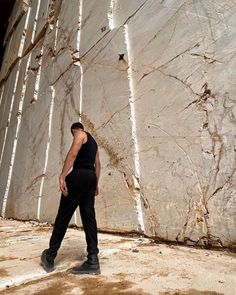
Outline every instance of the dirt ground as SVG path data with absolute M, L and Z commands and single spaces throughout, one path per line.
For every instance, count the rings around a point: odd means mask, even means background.
M 221 294 L 236 295 L 236 254 L 226 251 L 206 250 L 187 247 L 153 243 L 150 239 L 139 237 L 125 237 L 107 234 L 99 234 L 101 274 L 96 276 L 87 275 L 77 276 L 69 273 L 70 268 L 81 263 L 86 258 L 84 232 L 77 229 L 69 229 L 67 233 L 55 262 L 56 270 L 48 275 L 41 267 L 39 258 L 43 249 L 47 248 L 52 228 L 48 226 L 44 226 L 33 223 L 1 219 L 0 224 L 0 295 L 14 294 L 25 295 L 63 295 L 67 294 L 74 295 L 120 295 L 124 294 L 131 295 L 147 294 L 160 295 L 217 295 Z

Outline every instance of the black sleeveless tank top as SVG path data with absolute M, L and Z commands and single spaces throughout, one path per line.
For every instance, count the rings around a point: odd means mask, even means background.
M 87 136 L 87 142 L 82 145 L 80 149 L 74 162 L 73 169 L 84 169 L 95 170 L 95 160 L 98 147 L 96 142 L 90 133 L 86 132 Z

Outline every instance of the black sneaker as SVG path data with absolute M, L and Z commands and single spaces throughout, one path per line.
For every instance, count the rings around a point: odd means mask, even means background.
M 41 257 L 41 265 L 47 273 L 48 272 L 52 272 L 54 269 L 54 260 L 52 259 L 47 258 L 47 249 L 46 249 L 42 252 Z
M 72 274 L 80 275 L 81 274 L 86 274 L 97 275 L 101 273 L 100 268 L 99 260 L 98 259 L 97 255 L 95 256 L 89 256 L 87 260 L 81 266 L 72 268 L 71 271 Z

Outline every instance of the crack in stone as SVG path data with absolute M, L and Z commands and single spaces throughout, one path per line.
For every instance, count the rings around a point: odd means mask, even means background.
M 155 35 L 151 38 L 145 46 L 138 52 L 137 56 L 140 56 L 145 50 L 157 37 L 162 31 L 164 27 L 166 27 L 173 19 L 173 17 L 174 19 L 180 10 L 181 12 L 182 7 L 185 6 L 186 3 L 184 2 L 176 11 L 166 22 L 161 29 L 157 31 Z M 173 34 L 173 32 L 171 37 L 172 39 Z M 174 30 L 175 32 L 175 27 Z M 170 42 L 171 38 L 169 41 Z
M 9 68 L 7 72 L 0 82 L 0 87 L 8 78 L 15 65 L 17 64 L 17 62 L 27 56 L 29 52 L 33 50 L 38 44 L 41 40 L 42 39 L 45 37 L 48 26 L 48 24 L 46 24 L 43 28 L 41 32 L 39 34 L 37 38 L 34 43 L 31 43 L 30 46 L 29 46 L 21 57 L 17 57 L 12 63 Z
M 191 204 L 193 197 L 194 196 L 190 196 L 190 199 L 188 201 L 188 209 L 185 221 L 183 228 L 183 229 L 180 230 L 176 237 L 176 240 L 179 241 L 179 237 L 181 234 L 184 238 L 185 240 L 185 233 L 187 229 L 188 224 L 191 211 Z
M 144 3 L 139 6 L 133 14 L 129 16 L 126 20 L 121 26 L 124 26 L 126 23 L 127 25 L 131 18 L 132 18 L 142 9 L 149 0 L 146 0 Z
M 129 104 L 126 105 L 112 114 L 108 120 L 96 128 L 95 129 L 96 131 L 100 129 L 100 128 L 104 128 L 113 118 L 114 116 L 118 114 L 122 111 L 126 109 L 128 106 L 129 108 Z
M 41 174 L 39 175 L 32 180 L 30 184 L 26 187 L 25 192 L 26 192 L 32 188 L 37 182 L 41 180 L 41 178 L 46 176 L 46 174 Z
M 210 64 L 217 63 L 222 64 L 223 62 L 213 58 L 209 57 L 204 54 L 194 53 L 190 53 L 191 56 L 202 57 L 206 62 Z
M 142 77 L 137 81 L 137 85 L 138 84 L 145 78 L 149 75 L 157 71 L 160 71 L 160 69 L 164 68 L 173 61 L 178 58 L 182 55 L 190 51 L 195 48 L 200 46 L 199 42 L 198 44 L 197 42 L 195 45 L 188 48 L 175 56 L 168 61 L 155 68 L 156 67 L 150 67 L 152 70 L 147 73 L 144 73 Z

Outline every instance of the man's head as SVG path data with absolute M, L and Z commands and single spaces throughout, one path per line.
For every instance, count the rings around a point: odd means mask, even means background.
M 77 123 L 73 123 L 71 126 L 71 132 L 73 135 L 73 130 L 77 130 L 81 129 L 84 130 L 84 126 L 79 122 L 75 122 Z

